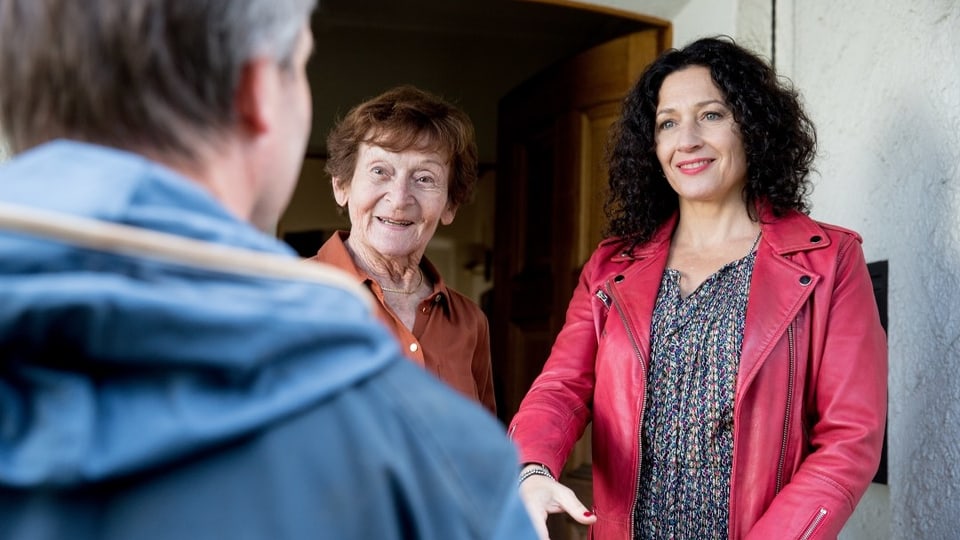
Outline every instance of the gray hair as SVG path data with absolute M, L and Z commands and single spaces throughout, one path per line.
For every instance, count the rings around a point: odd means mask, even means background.
M 308 24 L 315 0 L 0 0 L 0 132 L 15 153 L 55 138 L 64 137 L 135 150 L 149 150 L 190 160 L 196 159 L 196 143 L 210 140 L 236 122 L 234 97 L 246 63 L 257 55 L 273 58 L 283 67 L 290 67 L 302 26 Z

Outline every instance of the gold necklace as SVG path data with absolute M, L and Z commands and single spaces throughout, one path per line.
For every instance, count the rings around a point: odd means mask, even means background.
M 419 280 L 416 286 L 409 290 L 389 288 L 382 285 L 380 285 L 382 291 L 400 294 L 409 295 L 414 293 L 419 289 L 423 282 L 424 278 L 422 270 L 418 266 Z

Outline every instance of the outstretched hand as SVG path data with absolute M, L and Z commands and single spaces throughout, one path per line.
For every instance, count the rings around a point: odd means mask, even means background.
M 546 521 L 549 514 L 565 512 L 578 522 L 585 525 L 589 525 L 595 522 L 597 518 L 582 503 L 570 489 L 556 481 L 540 475 L 529 477 L 520 484 L 520 495 L 530 515 L 540 540 L 549 540 Z

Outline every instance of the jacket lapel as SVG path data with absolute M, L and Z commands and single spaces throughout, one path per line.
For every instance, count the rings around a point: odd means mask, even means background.
M 623 278 L 620 282 L 615 275 L 608 280 L 608 286 L 623 307 L 623 315 L 627 320 L 628 328 L 635 329 L 635 339 L 644 363 L 645 371 L 649 365 L 650 353 L 650 332 L 652 317 L 669 252 L 669 242 L 676 223 L 676 215 L 658 229 L 650 241 L 630 252 L 625 252 L 612 257 L 612 262 L 636 261 L 622 273 Z
M 782 338 L 802 307 L 809 299 L 822 277 L 798 263 L 796 253 L 822 248 L 830 244 L 829 238 L 820 226 L 804 215 L 794 212 L 778 219 L 761 208 L 761 225 L 762 233 L 751 281 L 737 386 L 737 396 L 741 395 L 776 345 Z

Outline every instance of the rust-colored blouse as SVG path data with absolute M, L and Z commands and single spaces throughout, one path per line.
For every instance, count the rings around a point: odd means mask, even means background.
M 493 385 L 488 322 L 486 316 L 472 300 L 458 292 L 445 286 L 436 268 L 424 257 L 421 261 L 421 270 L 434 283 L 433 292 L 419 305 L 412 333 L 386 304 L 379 284 L 355 264 L 344 243 L 349 236 L 348 232 L 338 230 L 309 260 L 331 264 L 351 274 L 368 287 L 377 300 L 377 314 L 397 338 L 407 356 L 456 390 L 479 403 L 495 415 L 496 409 Z

